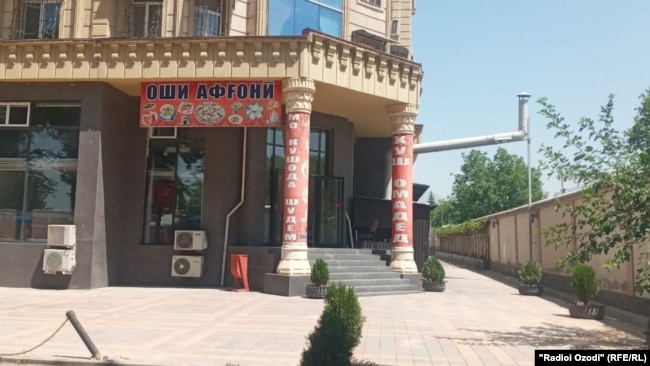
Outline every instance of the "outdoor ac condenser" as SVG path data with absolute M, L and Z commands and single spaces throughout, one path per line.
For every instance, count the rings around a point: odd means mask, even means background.
M 70 275 L 76 266 L 75 249 L 44 249 L 43 266 L 43 270 L 45 274 L 53 274 L 60 272 L 66 275 Z

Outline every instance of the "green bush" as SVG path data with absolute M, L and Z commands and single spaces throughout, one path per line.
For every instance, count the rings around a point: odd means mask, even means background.
M 542 269 L 541 265 L 537 262 L 532 260 L 528 260 L 518 271 L 519 279 L 522 284 L 527 285 L 539 285 L 541 281 L 542 277 Z
M 443 281 L 445 277 L 445 271 L 442 265 L 438 259 L 434 256 L 429 256 L 426 260 L 422 271 L 422 275 L 425 280 L 431 282 L 436 282 Z
M 436 234 L 438 237 L 447 236 L 463 236 L 472 235 L 484 230 L 487 223 L 487 217 L 482 217 L 484 218 L 472 219 L 459 224 L 447 225 L 436 229 Z
M 577 297 L 578 301 L 585 305 L 589 303 L 590 300 L 598 294 L 599 288 L 594 269 L 591 266 L 583 264 L 578 264 L 572 268 L 570 275 L 570 285 Z
M 325 300 L 325 307 L 316 327 L 308 336 L 309 347 L 303 351 L 300 366 L 310 366 L 351 365 L 351 359 L 354 349 L 360 342 L 363 323 L 365 322 L 357 296 L 352 287 L 339 284 L 329 286 Z
M 323 259 L 317 258 L 311 270 L 310 279 L 313 285 L 318 286 L 324 286 L 328 284 L 329 278 L 329 271 L 327 263 Z

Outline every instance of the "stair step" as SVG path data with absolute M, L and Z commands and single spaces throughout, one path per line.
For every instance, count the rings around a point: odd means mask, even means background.
M 318 253 L 312 253 L 308 252 L 308 259 L 310 262 L 314 261 L 319 258 L 327 262 L 335 260 L 367 260 L 371 261 L 380 259 L 379 255 L 369 254 L 353 254 L 349 253 L 343 254 Z
M 356 259 L 338 260 L 334 260 L 326 261 L 328 267 L 347 267 L 352 266 L 356 267 L 363 266 L 386 266 L 386 262 L 381 260 L 377 257 L 371 259 Z M 316 260 L 309 260 L 312 267 Z
M 393 291 L 387 292 L 384 291 L 380 292 L 364 292 L 358 293 L 356 294 L 360 297 L 381 296 L 393 295 L 410 294 L 420 293 L 424 293 L 425 292 L 420 289 L 416 289 L 418 290 L 397 291 Z
M 372 292 L 376 293 L 383 292 L 406 291 L 415 291 L 420 289 L 420 287 L 413 285 L 408 285 L 388 285 L 366 286 L 357 286 L 353 287 L 355 292 L 359 294 L 360 293 Z
M 362 249 L 342 248 L 308 248 L 308 253 L 332 254 L 372 254 L 372 249 Z
M 390 250 L 374 249 L 340 248 L 308 248 L 308 260 L 312 266 L 319 257 L 327 262 L 330 274 L 330 283 L 341 283 L 352 287 L 359 296 L 372 296 L 414 293 L 421 292 L 421 287 L 410 283 L 407 279 L 403 279 L 399 274 L 394 272 L 388 264 L 391 257 Z
M 362 272 L 383 272 L 394 273 L 390 267 L 382 265 L 367 265 L 365 266 L 333 266 L 328 268 L 330 273 L 341 273 Z
M 399 274 L 395 273 L 391 271 L 392 272 L 346 272 L 330 273 L 330 281 L 338 280 L 359 279 L 391 279 L 400 278 Z
M 409 285 L 409 281 L 404 279 L 398 278 L 390 278 L 386 279 L 353 279 L 331 280 L 330 278 L 330 283 L 339 283 L 354 287 L 361 286 L 376 286 L 399 285 Z

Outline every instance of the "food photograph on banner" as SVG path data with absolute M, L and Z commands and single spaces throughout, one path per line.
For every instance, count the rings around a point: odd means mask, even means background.
M 142 82 L 140 109 L 140 127 L 279 127 L 281 119 L 281 81 L 254 81 L 194 82 L 177 83 L 163 82 Z

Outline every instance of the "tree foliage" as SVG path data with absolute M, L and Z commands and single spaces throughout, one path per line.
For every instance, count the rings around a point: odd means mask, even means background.
M 430 206 L 434 206 L 436 202 L 432 191 L 430 191 L 429 194 L 427 201 L 427 202 Z
M 322 258 L 317 258 L 311 270 L 310 279 L 312 284 L 316 286 L 325 286 L 329 281 L 329 269 L 327 264 Z
M 441 227 L 436 230 L 436 234 L 440 237 L 441 236 L 463 236 L 472 235 L 477 233 L 485 229 L 487 222 L 487 217 L 482 218 L 474 219 L 466 221 L 460 224 L 448 225 Z
M 592 298 L 598 294 L 599 290 L 599 286 L 596 277 L 595 270 L 591 266 L 584 264 L 578 264 L 572 268 L 570 275 L 570 286 L 576 295 L 579 302 L 585 305 L 589 304 Z
M 363 324 L 365 321 L 358 298 L 352 287 L 341 284 L 328 286 L 325 302 L 325 307 L 314 330 L 308 336 L 309 344 L 302 354 L 300 366 L 310 366 L 351 365 L 351 359 L 354 349 L 360 342 Z
M 422 276 L 426 281 L 433 282 L 439 282 L 444 280 L 446 274 L 444 268 L 438 258 L 432 255 L 428 257 L 425 261 L 422 271 Z
M 461 167 L 461 173 L 455 175 L 452 190 L 452 196 L 447 200 L 441 201 L 432 216 L 432 226 L 440 226 L 447 223 L 454 224 L 514 208 L 528 203 L 528 168 L 523 158 L 509 153 L 503 148 L 498 148 L 496 153 L 491 160 L 486 153 L 475 149 L 463 155 L 463 163 Z M 532 169 L 532 199 L 536 201 L 544 198 L 545 194 L 542 189 L 541 174 L 538 169 Z M 446 219 L 443 221 L 443 212 Z
M 593 256 L 602 254 L 609 255 L 604 265 L 609 269 L 618 267 L 632 258 L 632 252 L 646 253 L 650 230 L 650 162 L 650 89 L 640 96 L 642 101 L 632 127 L 624 132 L 613 128 L 614 95 L 610 95 L 597 120 L 584 117 L 579 120 L 577 129 L 567 123 L 553 105 L 549 104 L 546 98 L 541 98 L 538 102 L 543 108 L 538 112 L 548 120 L 547 129 L 555 131 L 555 138 L 563 142 L 561 149 L 542 145 L 540 150 L 545 158 L 542 167 L 550 176 L 555 175 L 571 181 L 581 187 L 581 203 L 576 205 L 556 203 L 556 207 L 566 218 L 565 222 L 543 230 L 547 243 L 559 247 L 568 247 L 574 243 L 578 248 L 557 262 L 559 266 L 579 264 L 589 262 Z M 650 262 L 646 256 L 640 256 L 642 262 L 637 265 L 635 288 L 640 293 L 650 290 Z
M 529 260 L 518 270 L 518 274 L 520 282 L 525 285 L 539 285 L 541 281 L 543 273 L 540 263 L 533 260 Z
M 431 227 L 441 227 L 447 224 L 457 222 L 458 212 L 456 211 L 456 207 L 455 202 L 452 197 L 447 199 L 439 200 L 436 207 L 431 211 Z

